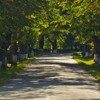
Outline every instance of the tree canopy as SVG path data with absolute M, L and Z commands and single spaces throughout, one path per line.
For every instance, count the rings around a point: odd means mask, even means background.
M 14 38 L 13 40 L 17 43 L 25 45 L 31 45 L 36 43 L 40 40 L 36 40 L 41 36 L 43 37 L 41 38 L 46 38 L 51 44 L 52 45 L 56 43 L 56 46 L 65 41 L 66 37 L 66 35 L 70 34 L 74 36 L 75 37 L 75 41 L 79 41 L 81 44 L 94 42 L 92 38 L 95 36 L 100 37 L 100 12 L 100 1 L 98 0 L 5 0 L 0 0 L 0 43 L 6 43 L 9 41 L 8 38 L 11 39 L 11 34 L 14 34 Z M 7 47 L 11 44 L 10 41 L 8 45 Z

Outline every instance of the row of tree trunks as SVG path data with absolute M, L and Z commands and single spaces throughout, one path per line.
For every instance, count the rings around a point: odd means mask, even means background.
M 2 46 L 0 46 L 0 69 L 6 69 L 7 67 L 7 63 L 14 64 L 16 64 L 18 60 L 24 60 L 28 58 L 29 57 L 30 57 L 34 56 L 34 52 L 31 50 L 33 49 L 29 50 L 28 46 L 20 44 L 20 46 L 18 45 L 14 36 L 15 35 L 11 33 L 9 39 L 11 39 L 7 42 L 9 42 L 6 46 L 5 43 L 2 43 Z M 6 49 L 9 48 L 8 50 Z
M 34 56 L 34 52 L 33 51 L 28 53 L 29 52 L 25 53 L 13 54 L 9 53 L 5 55 L 3 50 L 2 53 L 0 49 L 0 69 L 6 69 L 7 68 L 7 64 L 10 64 L 8 63 L 12 64 L 16 64 L 18 62 L 16 61 L 21 61 L 27 59 L 29 57 L 30 57 Z
M 48 38 L 48 39 L 51 44 L 52 48 L 51 48 L 53 53 L 57 53 L 57 39 L 52 40 Z M 43 51 L 44 41 L 44 35 L 40 35 L 39 38 L 39 50 Z

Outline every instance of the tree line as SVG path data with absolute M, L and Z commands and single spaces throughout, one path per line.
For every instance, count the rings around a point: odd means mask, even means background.
M 73 49 L 73 47 L 77 49 L 81 49 L 85 48 L 84 51 L 87 51 L 89 47 L 93 50 L 94 58 L 96 62 L 100 62 L 100 33 L 100 5 L 100 1 L 98 0 L 0 0 L 0 58 L 1 64 L 5 65 L 7 54 L 9 57 L 10 63 L 14 63 L 16 62 L 18 58 L 23 59 L 27 58 L 27 54 L 32 55 L 32 52 L 34 48 L 39 48 L 37 49 L 42 50 L 46 48 L 51 49 L 52 47 L 52 52 L 57 52 L 57 49 L 64 49 L 68 48 Z M 18 56 L 18 53 L 20 53 L 20 56 Z

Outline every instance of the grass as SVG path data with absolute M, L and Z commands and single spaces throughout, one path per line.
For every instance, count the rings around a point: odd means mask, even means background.
M 79 53 L 74 55 L 73 53 L 73 58 L 80 64 L 84 67 L 83 68 L 93 75 L 97 80 L 100 84 L 100 65 L 96 65 L 95 62 L 94 62 L 92 57 L 81 57 L 83 56 Z
M 16 75 L 29 63 L 35 59 L 35 57 L 31 57 L 33 58 L 28 58 L 28 59 L 23 61 L 17 62 L 17 64 L 13 66 L 11 64 L 7 64 L 8 68 L 8 70 L 0 70 L 0 85 L 4 84 L 5 83 L 15 76 Z

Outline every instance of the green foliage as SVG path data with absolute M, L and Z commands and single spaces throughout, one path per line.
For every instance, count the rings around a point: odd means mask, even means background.
M 79 55 L 75 55 L 77 54 L 74 55 L 73 54 L 73 58 L 82 66 L 83 66 L 83 68 L 94 76 L 98 81 L 100 84 L 100 66 L 99 65 L 95 65 L 95 64 L 92 57 L 85 57 L 85 58 Z M 78 54 L 80 53 L 76 53 Z
M 0 70 L 0 85 L 1 85 L 8 81 L 13 77 L 19 73 L 26 65 L 35 59 L 35 57 L 31 57 L 33 58 L 28 58 L 27 60 L 18 62 L 17 65 L 13 66 L 10 64 L 8 64 L 8 70 Z
M 80 56 L 81 58 L 82 54 L 81 52 L 73 52 L 73 54 L 71 55 L 76 56 Z
M 99 13 L 100 6 L 100 2 L 99 0 L 93 1 L 95 0 L 25 0 L 10 0 L 3 1 L 5 0 L 1 1 L 0 2 L 0 33 L 3 34 L 1 33 L 5 34 L 5 36 L 3 40 L 2 39 L 3 36 L 0 36 L 0 42 L 2 45 L 2 41 L 6 40 L 7 42 L 7 39 L 5 38 L 9 33 L 14 34 L 14 39 L 12 39 L 16 42 L 17 40 L 19 44 L 27 45 L 31 45 L 31 47 L 33 47 L 32 45 L 35 45 L 35 47 L 38 47 L 38 40 L 37 40 L 40 35 L 44 35 L 45 37 L 46 38 L 53 42 L 56 38 L 58 45 L 58 47 L 63 46 L 63 43 L 65 39 L 66 33 L 67 35 L 69 34 L 73 35 L 75 38 L 75 42 L 80 42 L 80 44 L 88 44 L 93 43 L 92 38 L 93 35 L 100 36 L 100 11 Z

